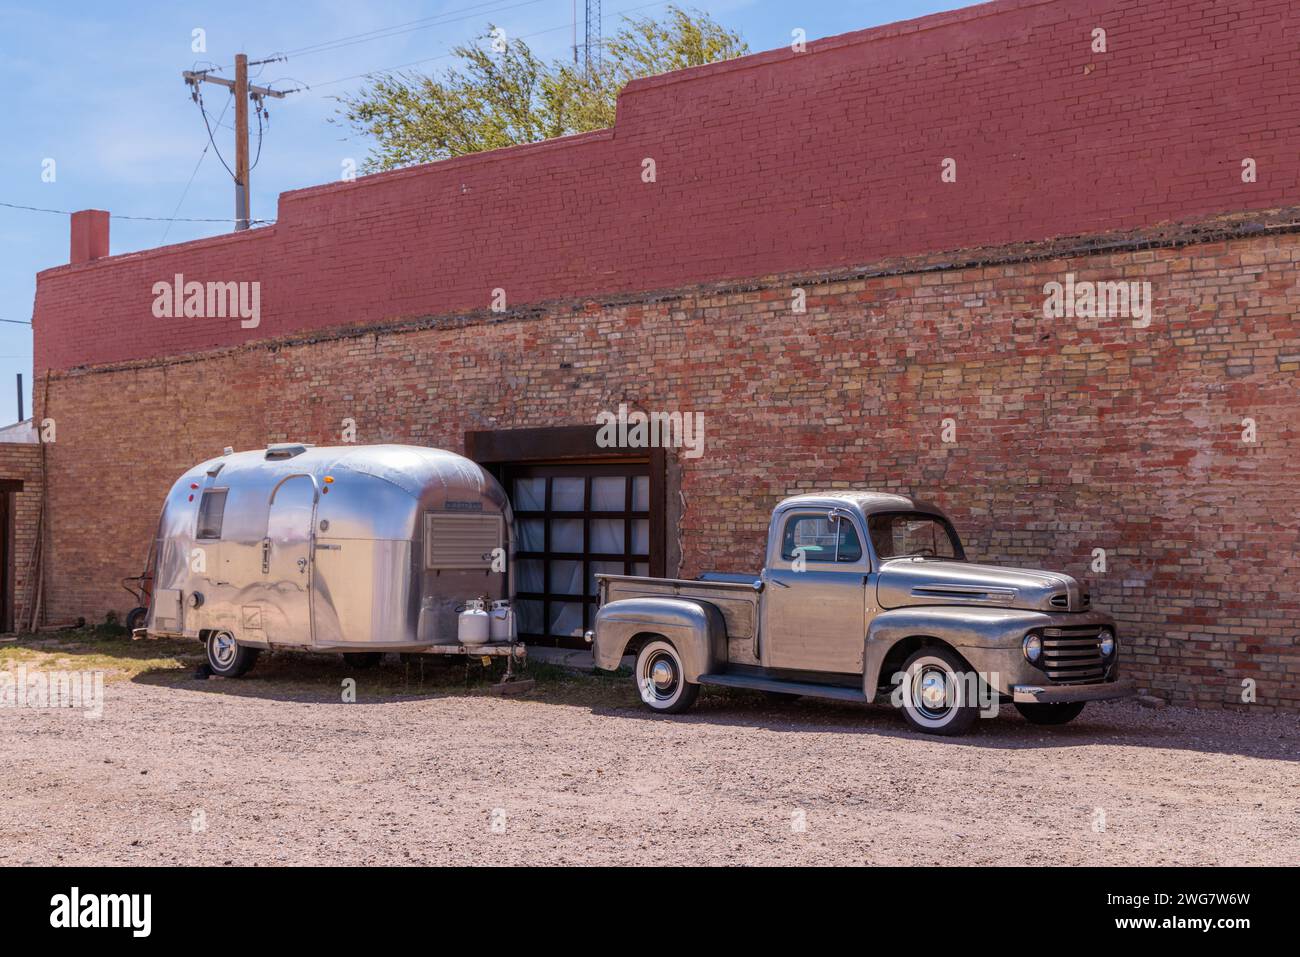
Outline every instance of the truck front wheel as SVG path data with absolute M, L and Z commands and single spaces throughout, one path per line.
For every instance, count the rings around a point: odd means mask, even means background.
M 1083 701 L 1072 703 L 1016 703 L 1015 707 L 1028 722 L 1038 725 L 1062 725 L 1071 721 L 1081 713 L 1086 705 Z
M 638 653 L 634 675 L 638 692 L 644 704 L 653 711 L 671 714 L 683 712 L 692 706 L 699 694 L 699 685 L 686 683 L 681 658 L 673 645 L 666 640 L 655 640 L 646 644 Z
M 913 728 L 926 733 L 940 735 L 958 735 L 967 732 L 979 712 L 976 684 L 978 678 L 957 654 L 944 647 L 923 647 L 909 657 L 903 667 L 902 697 L 901 706 L 905 719 Z

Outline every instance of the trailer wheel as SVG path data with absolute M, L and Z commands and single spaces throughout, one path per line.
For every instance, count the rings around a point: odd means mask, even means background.
M 358 670 L 371 669 L 382 662 L 383 652 L 354 652 L 352 653 L 343 653 L 342 657 L 347 665 Z
M 1015 707 L 1028 722 L 1038 725 L 1062 725 L 1074 720 L 1084 709 L 1086 702 L 1075 702 L 1073 703 L 1016 703 Z
M 699 693 L 699 686 L 685 681 L 682 661 L 675 647 L 666 640 L 655 640 L 646 644 L 639 652 L 634 671 L 634 677 L 638 692 L 644 704 L 653 711 L 670 714 L 683 712 L 693 705 Z
M 977 677 L 956 653 L 944 647 L 923 647 L 909 657 L 903 667 L 902 709 L 905 719 L 914 728 L 925 733 L 950 736 L 963 734 L 968 730 L 979 712 L 978 704 L 969 701 Z
M 231 678 L 241 676 L 253 667 L 259 655 L 259 649 L 240 646 L 230 631 L 214 631 L 208 635 L 206 642 L 207 661 L 212 673 L 217 676 Z
M 147 617 L 148 611 L 147 607 L 140 606 L 132 609 L 128 612 L 124 623 L 128 634 L 132 634 L 136 629 L 144 627 Z

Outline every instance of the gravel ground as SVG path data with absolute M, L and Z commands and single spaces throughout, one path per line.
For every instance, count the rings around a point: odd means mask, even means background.
M 358 702 L 345 704 L 318 683 L 305 689 L 277 678 L 199 681 L 173 671 L 108 684 L 103 718 L 92 721 L 73 711 L 0 711 L 0 864 L 251 864 L 1295 864 L 1300 861 L 1300 738 L 1296 716 L 1142 709 L 1132 702 L 1093 704 L 1074 725 L 1050 731 L 1028 725 L 1013 712 L 979 724 L 972 736 L 944 740 L 912 733 L 890 709 L 803 701 L 778 705 L 748 694 L 705 694 L 694 713 L 671 719 L 642 712 L 627 680 L 545 677 L 530 695 L 503 699 L 453 686 L 425 693 L 369 695 L 370 678 L 358 678 Z

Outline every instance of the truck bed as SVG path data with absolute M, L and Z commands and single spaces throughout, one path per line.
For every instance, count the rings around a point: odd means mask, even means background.
M 710 574 L 697 580 L 669 579 L 621 575 L 597 575 L 601 605 L 623 599 L 637 597 L 675 597 L 711 603 L 722 614 L 727 630 L 729 662 L 741 664 L 757 664 L 759 609 L 762 587 L 760 576 Z

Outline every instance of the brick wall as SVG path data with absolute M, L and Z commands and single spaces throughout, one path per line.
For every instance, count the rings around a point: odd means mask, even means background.
M 21 624 L 30 621 L 30 611 L 35 595 L 35 584 L 31 570 L 34 546 L 36 542 L 42 485 L 41 458 L 41 446 L 33 444 L 0 443 L 0 480 L 14 480 L 23 482 L 22 490 L 13 494 L 14 511 L 12 525 L 14 536 L 12 544 L 14 579 L 13 588 L 15 622 Z
M 999 2 L 815 42 L 804 54 L 783 50 L 632 83 L 623 94 L 614 129 L 283 194 L 275 227 L 46 271 L 39 278 L 35 315 L 37 371 L 234 345 L 305 330 L 486 308 L 494 288 L 504 289 L 511 306 L 791 271 L 849 266 L 892 256 L 1076 234 L 1293 203 L 1300 183 L 1300 73 L 1294 65 L 1300 6 L 1287 0 L 1003 0 Z M 152 286 L 179 273 L 189 280 L 261 282 L 263 320 L 255 330 L 229 320 L 155 320 Z M 1242 183 L 1241 162 L 1248 156 L 1258 163 L 1258 182 Z M 1106 29 L 1108 53 L 1093 53 L 1091 33 Z M 957 182 L 941 183 L 941 162 L 957 162 Z M 656 161 L 656 182 L 641 182 L 644 159 Z
M 505 316 L 451 315 L 332 336 L 302 336 L 201 355 L 144 361 L 54 376 L 44 411 L 59 422 L 59 442 L 50 447 L 53 575 L 49 598 L 54 617 L 126 609 L 117 579 L 139 570 L 165 489 L 182 470 L 229 445 L 245 449 L 288 439 L 336 445 L 344 416 L 357 420 L 359 442 L 401 441 L 461 450 L 466 430 L 592 424 L 596 413 L 625 401 L 637 408 L 704 412 L 707 450 L 699 460 L 679 458 L 684 573 L 757 568 L 769 510 L 786 494 L 832 486 L 900 490 L 932 499 L 951 511 L 975 559 L 1061 569 L 1091 582 L 1095 604 L 1116 614 L 1129 647 L 1129 666 L 1145 686 L 1179 701 L 1219 707 L 1239 703 L 1243 678 L 1257 679 L 1260 707 L 1300 709 L 1298 412 L 1300 237 L 1295 209 L 1253 220 L 883 262 L 872 267 L 678 289 L 662 295 L 568 302 Z M 1149 328 L 1116 319 L 1043 319 L 1044 286 L 1073 272 L 1082 280 L 1149 280 L 1156 302 Z M 791 313 L 793 287 L 807 290 L 808 313 Z M 1095 547 L 1107 550 L 1107 573 L 1090 572 Z M 943 419 L 955 420 L 956 443 L 941 441 Z M 1246 417 L 1257 422 L 1257 442 L 1241 440 Z

